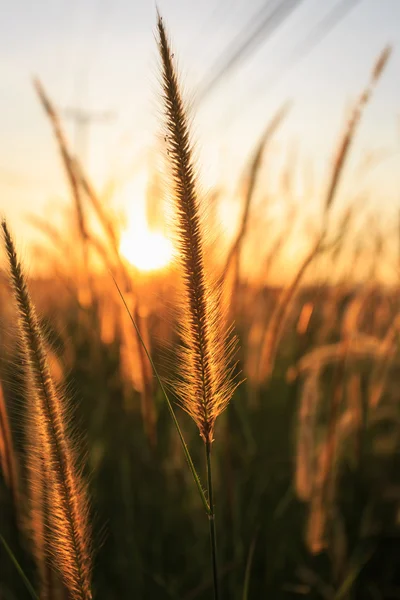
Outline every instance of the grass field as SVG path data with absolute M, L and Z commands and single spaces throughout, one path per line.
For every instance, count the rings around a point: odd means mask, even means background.
M 0 283 L 0 393 L 0 599 L 169 599 L 190 600 L 212 598 L 230 600 L 270 599 L 383 600 L 400 597 L 400 509 L 399 316 L 398 284 L 388 286 L 380 274 L 383 263 L 397 275 L 398 261 L 388 251 L 388 238 L 398 245 L 396 226 L 390 234 L 369 221 L 355 234 L 354 222 L 363 215 L 357 201 L 335 214 L 336 195 L 363 112 L 390 57 L 390 47 L 383 50 L 354 106 L 334 154 L 329 182 L 321 197 L 321 219 L 307 224 L 308 248 L 281 285 L 272 279 L 297 227 L 302 226 L 302 212 L 290 202 L 293 189 L 290 163 L 280 188 L 285 217 L 274 223 L 260 217 L 257 194 L 271 140 L 290 109 L 287 105 L 272 117 L 241 176 L 242 214 L 235 238 L 225 253 L 215 213 L 218 193 L 203 194 L 198 183 L 201 167 L 194 159 L 189 121 L 164 23 L 159 16 L 158 39 L 162 77 L 160 96 L 164 109 L 164 192 L 172 208 L 166 232 L 176 252 L 173 265 L 164 240 L 160 265 L 138 268 L 121 251 L 121 233 L 115 213 L 96 191 L 70 149 L 55 108 L 39 80 L 35 90 L 51 125 L 70 189 L 73 234 L 57 230 L 45 219 L 35 218 L 46 248 L 37 259 L 48 263 L 46 276 L 28 278 L 6 221 L 2 222 L 5 267 Z

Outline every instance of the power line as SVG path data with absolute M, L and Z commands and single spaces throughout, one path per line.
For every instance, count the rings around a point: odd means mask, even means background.
M 191 42 L 193 48 L 199 48 L 200 42 L 203 43 L 204 41 L 204 34 L 209 31 L 213 29 L 214 25 L 218 24 L 222 15 L 225 18 L 228 12 L 228 5 L 229 7 L 230 17 L 232 14 L 232 0 L 219 0 L 219 4 L 215 7 L 213 9 L 206 18 L 194 37 L 192 35 Z
M 268 80 L 261 81 L 261 85 L 257 86 L 252 93 L 252 100 L 259 96 L 266 87 L 269 93 L 288 72 L 311 53 L 348 15 L 363 0 L 341 0 L 331 8 L 331 9 L 309 32 L 306 36 L 287 53 L 286 60 L 283 65 L 279 67 L 279 72 Z M 238 112 L 234 109 L 228 117 L 231 122 Z M 251 106 L 251 103 L 241 102 L 242 107 Z
M 256 50 L 265 39 L 271 36 L 274 32 L 304 0 L 269 0 L 251 19 L 244 29 L 237 35 L 217 62 L 196 94 L 196 103 L 200 104 L 213 89 L 220 80 L 236 66 L 238 62 Z
M 276 77 L 268 83 L 268 90 L 271 90 L 273 86 L 277 84 L 284 74 L 291 70 L 294 66 L 313 51 L 326 37 L 332 30 L 342 22 L 345 18 L 362 0 L 343 0 L 334 6 L 331 10 L 309 33 L 306 38 L 294 47 L 287 58 L 290 62 L 280 69 Z
M 108 0 L 97 0 L 94 11 L 92 23 L 92 30 L 93 35 L 92 39 L 89 31 L 87 38 L 91 41 L 91 45 L 86 47 L 86 54 L 84 62 L 86 71 L 90 71 L 93 63 L 95 60 L 99 61 L 99 56 L 103 41 L 107 28 L 109 28 L 112 17 L 117 5 L 117 0 L 112 1 Z M 104 27 L 100 28 L 101 21 L 105 22 L 106 28 Z
M 82 164 L 86 167 L 89 135 L 89 128 L 91 124 L 105 122 L 109 121 L 115 117 L 114 113 L 110 111 L 98 112 L 84 110 L 80 108 L 68 107 L 63 112 L 65 116 L 74 122 L 75 128 L 75 153 L 79 158 Z

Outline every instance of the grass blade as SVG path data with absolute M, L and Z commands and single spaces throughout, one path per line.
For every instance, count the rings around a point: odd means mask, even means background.
M 16 568 L 31 596 L 35 600 L 40 600 L 39 596 L 36 593 L 33 587 L 23 570 L 11 549 L 8 545 L 3 536 L 0 533 L 0 540 L 4 547 L 11 560 Z
M 242 600 L 248 600 L 251 570 L 253 561 L 255 548 L 257 539 L 257 533 L 253 538 L 249 550 L 246 565 L 244 583 L 243 591 Z
M 121 290 L 112 274 L 111 275 L 121 299 L 143 347 L 167 404 L 167 406 L 174 424 L 179 436 L 186 459 L 190 469 L 207 515 L 210 515 L 211 511 L 198 475 L 193 462 L 188 448 L 171 403 L 164 385 L 159 375 L 155 365 L 143 339 L 137 324 L 131 313 Z

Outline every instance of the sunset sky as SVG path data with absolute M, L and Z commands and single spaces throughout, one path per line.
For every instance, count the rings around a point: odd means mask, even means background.
M 117 202 L 132 216 L 142 201 L 139 196 L 144 185 L 134 183 L 142 180 L 159 133 L 158 68 L 155 34 L 156 11 L 154 2 L 147 0 L 16 0 L 2 3 L 0 26 L 0 210 L 8 216 L 16 232 L 28 242 L 35 233 L 24 217 L 30 212 L 56 216 L 58 201 L 67 197 L 63 174 L 50 130 L 32 88 L 31 77 L 37 74 L 60 111 L 72 106 L 108 117 L 90 126 L 86 149 L 76 146 L 94 180 L 100 188 L 110 177 L 128 184 L 120 190 Z M 386 150 L 393 154 L 368 176 L 367 185 L 376 192 L 372 200 L 390 216 L 400 208 L 399 178 L 400 166 L 400 2 L 396 0 L 361 0 L 342 22 L 304 59 L 293 64 L 297 46 L 339 0 L 304 0 L 281 27 L 220 82 L 196 111 L 195 132 L 202 164 L 202 175 L 205 186 L 222 183 L 232 190 L 248 155 L 272 115 L 285 100 L 292 99 L 294 106 L 275 143 L 284 149 L 295 143 L 304 161 L 310 161 L 320 184 L 326 174 L 347 110 L 367 81 L 376 57 L 388 42 L 394 45 L 394 53 L 363 119 L 354 150 L 354 165 L 363 152 Z M 266 0 L 202 0 L 160 0 L 158 4 L 172 38 L 185 89 L 192 95 L 214 68 L 228 47 Z M 66 119 L 65 124 L 72 144 L 78 144 L 72 122 Z

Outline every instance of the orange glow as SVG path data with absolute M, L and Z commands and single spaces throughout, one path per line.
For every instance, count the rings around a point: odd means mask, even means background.
M 168 267 L 174 258 L 174 248 L 172 243 L 163 233 L 160 229 L 149 227 L 147 211 L 148 191 L 148 172 L 144 170 L 136 174 L 135 178 L 126 187 L 123 194 L 126 203 L 130 205 L 126 230 L 122 233 L 119 247 L 121 255 L 133 266 L 139 270 L 146 273 L 162 270 Z
M 140 228 L 130 228 L 121 236 L 120 250 L 121 254 L 134 266 L 141 271 L 146 272 L 154 271 L 164 269 L 170 264 L 173 257 L 173 247 L 171 242 L 161 232 L 151 231 L 143 226 Z

